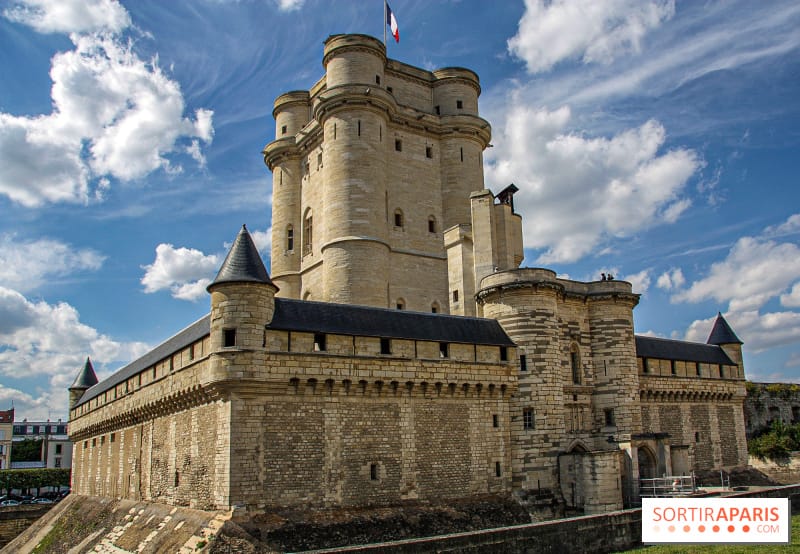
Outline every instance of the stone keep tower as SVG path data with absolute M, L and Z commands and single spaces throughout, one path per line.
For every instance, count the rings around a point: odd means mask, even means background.
M 482 153 L 491 139 L 490 124 L 478 116 L 479 79 L 473 71 L 460 68 L 447 68 L 431 72 L 388 59 L 382 42 L 366 35 L 333 35 L 326 40 L 323 61 L 326 73 L 309 91 L 291 91 L 275 99 L 276 139 L 264 148 L 264 161 L 273 174 L 273 192 L 271 276 L 283 297 L 426 311 L 450 312 L 447 258 L 443 231 L 457 225 L 471 223 L 470 193 L 484 189 Z

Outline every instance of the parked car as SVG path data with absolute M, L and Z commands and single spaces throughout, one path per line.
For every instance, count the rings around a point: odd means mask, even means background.
M 54 504 L 54 501 L 48 498 L 40 497 L 35 499 L 34 499 L 32 503 L 35 504 Z
M 0 506 L 5 507 L 19 506 L 20 502 L 16 500 L 11 499 L 7 499 L 0 502 Z

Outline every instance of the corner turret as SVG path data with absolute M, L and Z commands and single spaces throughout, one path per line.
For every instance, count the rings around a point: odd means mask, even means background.
M 98 380 L 89 357 L 87 357 L 86 361 L 73 383 L 69 388 L 69 407 L 71 410 L 88 389 L 98 383 Z
M 742 379 L 745 377 L 743 365 L 742 346 L 743 342 L 737 336 L 721 313 L 719 311 L 707 341 L 707 344 L 720 346 L 722 349 L 738 367 L 737 375 L 735 377 Z
M 275 307 L 274 297 L 278 289 L 272 282 L 258 251 L 247 228 L 243 225 L 219 271 L 215 279 L 207 288 L 211 296 L 211 317 L 210 328 L 212 353 L 228 349 L 244 349 L 248 350 L 264 348 L 263 339 L 266 325 L 271 322 Z

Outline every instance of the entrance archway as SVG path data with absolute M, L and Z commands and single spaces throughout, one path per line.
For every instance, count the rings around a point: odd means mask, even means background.
M 656 458 L 649 448 L 642 446 L 637 449 L 637 455 L 639 471 L 639 479 L 651 479 L 657 477 L 657 467 Z

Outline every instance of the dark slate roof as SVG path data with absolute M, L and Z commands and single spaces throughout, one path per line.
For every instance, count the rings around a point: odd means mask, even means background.
M 637 357 L 659 359 L 687 361 L 727 365 L 736 365 L 728 356 L 720 346 L 637 335 L 635 339 Z
M 727 344 L 743 344 L 743 342 L 738 338 L 721 313 L 719 313 L 707 341 L 708 344 L 718 345 Z
M 78 389 L 86 390 L 98 383 L 98 380 L 91 362 L 89 358 L 87 357 L 86 361 L 73 383 L 69 388 L 69 390 Z
M 88 389 L 75 405 L 79 405 L 86 402 L 119 384 L 124 382 L 131 377 L 209 334 L 210 313 L 181 331 L 143 356 L 125 366 L 106 379 L 98 383 L 95 376 L 95 385 Z
M 515 346 L 496 320 L 438 314 L 276 298 L 273 321 L 266 327 L 270 329 L 309 332 L 445 342 L 503 346 Z M 178 333 L 140 358 L 125 366 L 108 378 L 88 389 L 77 404 L 85 403 L 210 333 L 210 313 Z
M 472 343 L 486 345 L 515 346 L 496 320 L 390 309 L 277 298 L 275 314 L 269 328 L 274 329 L 365 336 L 459 343 Z
M 259 253 L 245 225 L 243 225 L 224 261 L 216 277 L 207 289 L 216 284 L 228 282 L 255 282 L 273 285 Z

